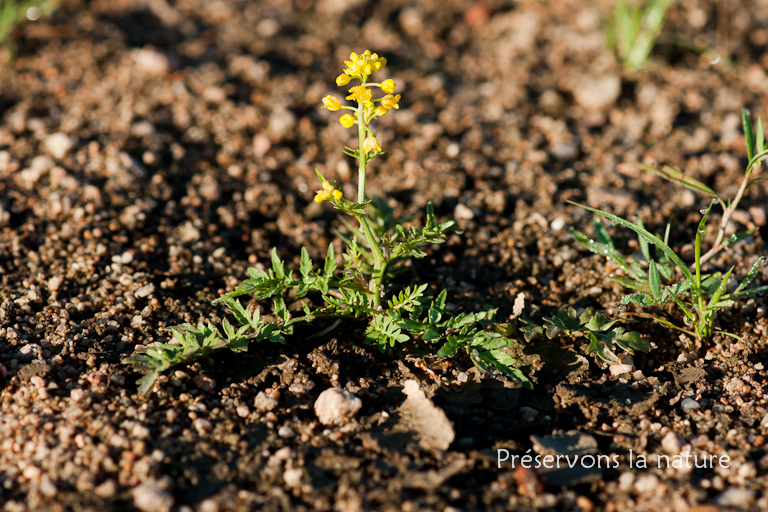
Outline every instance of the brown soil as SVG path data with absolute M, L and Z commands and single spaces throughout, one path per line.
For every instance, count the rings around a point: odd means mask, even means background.
M 551 314 L 566 306 L 599 308 L 615 316 L 623 289 L 608 278 L 612 266 L 575 246 L 568 229 L 590 230 L 591 215 L 566 203 L 571 199 L 642 220 L 655 233 L 672 223 L 671 244 L 690 260 L 691 239 L 706 199 L 638 171 L 638 162 L 674 165 L 732 198 L 746 160 L 739 115 L 742 105 L 763 116 L 768 102 L 768 13 L 763 2 L 682 0 L 673 4 L 664 33 L 723 52 L 717 65 L 680 44 L 659 44 L 645 70 L 623 72 L 603 43 L 603 17 L 610 2 L 425 0 L 415 4 L 394 0 L 70 1 L 53 16 L 17 29 L 18 57 L 0 69 L 0 501 L 6 510 L 438 510 L 768 510 L 766 298 L 759 295 L 722 314 L 718 325 L 742 340 L 719 336 L 697 352 L 685 337 L 645 320 L 632 325 L 652 341 L 653 351 L 633 358 L 639 374 L 612 376 L 578 338 L 521 345 L 522 368 L 535 382 L 530 392 L 501 376 L 476 372 L 467 358 L 443 360 L 414 345 L 385 354 L 362 344 L 359 324 L 344 325 L 320 339 L 302 331 L 285 346 L 258 345 L 244 355 L 224 354 L 169 372 L 149 399 L 137 396 L 137 374 L 121 361 L 139 346 L 169 339 L 168 326 L 223 316 L 210 302 L 244 278 L 247 267 L 268 260 L 272 245 L 295 266 L 301 245 L 320 258 L 339 225 L 333 209 L 313 203 L 315 166 L 353 195 L 354 169 L 341 150 L 351 134 L 318 106 L 350 52 L 369 48 L 389 58 L 388 70 L 403 97 L 401 108 L 380 122 L 380 139 L 390 155 L 374 164 L 367 187 L 400 212 L 420 212 L 431 199 L 441 219 L 457 217 L 464 232 L 416 263 L 411 274 L 447 290 L 455 312 L 497 306 L 505 319 L 522 291 L 529 316 Z M 768 232 L 765 185 L 751 189 L 734 220 L 735 229 L 758 227 L 758 233 L 712 260 L 709 268 L 744 274 L 761 251 Z M 500 449 L 515 454 L 605 455 L 619 467 L 549 471 L 496 462 Z M 319 393 L 336 384 L 357 395 L 364 404 L 351 424 L 324 428 L 312 410 Z M 659 469 L 658 462 L 687 450 L 698 457 L 729 457 L 725 467 Z M 618 246 L 629 253 L 639 250 L 630 233 L 612 227 Z M 407 380 L 416 380 L 429 400 L 403 391 Z M 453 429 L 453 441 L 445 446 L 430 428 Z M 435 421 L 419 421 L 419 403 Z

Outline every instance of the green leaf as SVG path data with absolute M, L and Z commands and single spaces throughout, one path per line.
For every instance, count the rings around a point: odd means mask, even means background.
M 651 261 L 648 241 L 645 238 L 638 234 L 637 238 L 643 255 L 646 261 Z M 637 224 L 640 228 L 645 229 L 641 219 L 640 220 L 639 215 L 637 219 Z
M 305 278 L 309 276 L 312 269 L 312 262 L 307 251 L 306 247 L 302 247 L 301 250 L 300 267 L 300 271 L 301 275 Z
M 756 151 L 758 154 L 763 152 L 765 149 L 765 138 L 762 120 L 761 118 L 758 118 L 757 126 L 756 143 Z
M 279 258 L 277 253 L 277 249 L 273 247 L 271 254 L 271 261 L 274 273 L 277 278 L 282 280 L 286 277 L 285 268 L 283 261 Z
M 146 396 L 150 394 L 159 376 L 159 372 L 152 372 L 139 379 L 138 384 L 138 394 L 142 396 Z
M 661 282 L 660 275 L 653 260 L 650 260 L 649 264 L 648 277 L 649 286 L 651 291 L 651 294 L 654 300 L 654 301 L 658 301 L 660 297 L 661 291 Z
M 623 297 L 620 303 L 623 305 L 625 305 L 631 302 L 638 305 L 642 307 L 646 307 L 651 306 L 657 304 L 657 301 L 651 296 L 647 294 L 643 293 L 633 293 L 635 294 L 630 294 Z
M 730 236 L 723 241 L 723 246 L 726 247 L 730 246 L 753 235 L 760 230 L 756 228 L 754 229 L 737 233 Z M 754 182 L 754 180 L 751 182 L 750 183 Z
M 751 118 L 746 108 L 742 108 L 742 118 L 743 126 L 745 137 L 745 143 L 747 150 L 748 160 L 751 161 L 754 155 L 755 142 L 754 135 L 752 129 L 752 123 Z
M 744 293 L 740 293 L 749 286 L 755 277 L 761 266 L 764 260 L 764 256 L 759 256 L 752 266 L 745 277 L 731 296 L 734 297 L 738 297 L 744 295 Z
M 434 325 L 440 322 L 443 314 L 444 314 L 447 296 L 447 290 L 442 290 L 436 299 L 432 303 L 429 309 L 428 314 L 428 320 L 430 324 Z
M 459 349 L 458 340 L 452 336 L 448 336 L 448 339 L 441 349 L 438 351 L 437 355 L 440 357 L 453 357 L 457 354 Z
M 710 298 L 708 305 L 711 308 L 718 303 L 726 291 L 727 287 L 727 282 L 731 274 L 735 267 L 733 265 L 722 278 L 717 286 L 715 291 Z
M 337 267 L 334 250 L 333 244 L 329 244 L 327 254 L 324 265 L 324 275 L 328 277 L 332 277 Z M 326 291 L 322 293 L 328 293 Z
M 593 220 L 593 223 L 597 239 L 598 239 L 599 243 L 610 248 L 614 248 L 612 240 L 607 230 L 603 225 L 599 218 L 595 217 Z
M 657 169 L 651 166 L 644 164 L 640 164 L 639 167 L 643 170 L 657 174 L 669 181 L 679 184 L 684 187 L 695 191 L 702 192 L 714 198 L 718 197 L 715 191 L 698 180 L 686 176 L 681 172 L 669 166 L 663 166 L 662 169 Z

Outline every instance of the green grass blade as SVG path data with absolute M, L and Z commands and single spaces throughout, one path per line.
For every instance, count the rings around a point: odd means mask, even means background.
M 567 201 L 571 204 L 583 208 L 596 214 L 601 215 L 610 221 L 620 224 L 632 230 L 636 233 L 642 236 L 650 243 L 661 249 L 668 258 L 678 267 L 685 277 L 693 286 L 695 282 L 694 278 L 687 266 L 673 250 L 659 238 L 646 230 L 624 219 L 601 210 L 570 201 Z
M 764 256 L 759 256 L 750 269 L 745 277 L 731 296 L 732 297 L 737 297 L 745 295 L 741 293 L 752 281 L 755 277 L 761 266 L 764 260 Z
M 719 199 L 715 191 L 701 182 L 693 178 L 685 176 L 683 173 L 669 166 L 664 166 L 661 170 L 645 164 L 640 164 L 639 167 L 643 170 L 657 174 L 663 178 L 674 183 L 676 183 L 686 188 L 699 192 L 705 193 L 711 197 Z
M 742 110 L 742 118 L 743 126 L 745 137 L 745 143 L 747 150 L 748 159 L 751 161 L 754 155 L 754 135 L 752 129 L 752 125 L 751 118 L 747 110 L 744 107 Z
M 656 302 L 659 300 L 661 292 L 661 281 L 659 272 L 654 261 L 650 259 L 648 274 L 648 281 L 650 288 L 651 294 Z
M 758 154 L 763 152 L 765 149 L 765 139 L 763 126 L 762 119 L 758 118 L 757 126 L 756 143 L 756 151 Z

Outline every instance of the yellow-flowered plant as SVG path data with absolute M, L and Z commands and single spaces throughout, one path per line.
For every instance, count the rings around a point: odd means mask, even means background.
M 344 105 L 333 94 L 322 98 L 322 108 L 332 111 L 347 110 L 338 120 L 346 129 L 357 125 L 358 148 L 345 147 L 345 153 L 358 161 L 358 186 L 356 202 L 345 199 L 341 190 L 316 171 L 321 187 L 313 197 L 316 203 L 327 202 L 354 218 L 359 223 L 359 230 L 345 222 L 351 234 L 342 238 L 347 246 L 344 269 L 338 269 L 333 244 L 329 244 L 326 257 L 321 269 L 315 268 L 307 250 L 302 247 L 299 276 L 295 276 L 273 248 L 270 269 L 248 268 L 249 278 L 234 290 L 221 296 L 215 303 L 224 303 L 240 325 L 235 329 L 227 319 L 222 322 L 223 332 L 209 323 L 173 327 L 176 344 L 158 344 L 146 348 L 128 360 L 142 370 L 151 370 L 141 381 L 140 392 L 147 393 L 152 389 L 160 373 L 176 364 L 187 362 L 224 348 L 236 351 L 245 350 L 249 342 L 266 340 L 284 343 L 296 324 L 326 320 L 334 323 L 320 333 L 330 332 L 346 316 L 367 318 L 366 341 L 378 344 L 381 350 L 412 339 L 443 344 L 437 355 L 450 357 L 463 349 L 478 367 L 484 370 L 491 366 L 530 387 L 528 379 L 512 365 L 517 362 L 502 350 L 514 340 L 479 323 L 492 321 L 496 310 L 446 315 L 446 290 L 433 298 L 425 295 L 428 283 L 410 285 L 398 294 L 388 294 L 384 287 L 386 280 L 404 271 L 409 259 L 427 256 L 422 246 L 444 242 L 454 225 L 453 221 L 435 222 L 433 204 L 427 204 L 426 224 L 422 229 L 404 225 L 393 217 L 385 202 L 372 203 L 365 193 L 367 163 L 385 154 L 371 123 L 399 106 L 401 94 L 395 95 L 396 82 L 390 78 L 379 83 L 369 82 L 370 75 L 385 68 L 386 59 L 366 50 L 363 54 L 352 53 L 335 83 L 342 88 L 356 81 L 348 90 L 353 105 Z M 261 317 L 259 308 L 246 308 L 237 298 L 246 294 L 256 301 L 272 299 L 272 314 L 278 322 L 270 322 Z M 304 315 L 296 317 L 287 308 L 286 299 L 300 302 Z M 323 305 L 317 306 L 306 298 L 309 293 L 321 297 Z

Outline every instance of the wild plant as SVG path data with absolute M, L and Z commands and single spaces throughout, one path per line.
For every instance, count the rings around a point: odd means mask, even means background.
M 4 46 L 9 48 L 14 55 L 17 49 L 10 38 L 10 33 L 25 20 L 35 20 L 44 14 L 49 14 L 58 7 L 58 0 L 4 0 L 0 5 L 0 46 Z
M 740 284 L 729 286 L 735 265 L 723 274 L 718 271 L 707 274 L 702 273 L 702 266 L 712 257 L 724 248 L 752 235 L 754 231 L 736 233 L 726 238 L 727 225 L 749 185 L 767 180 L 755 177 L 764 159 L 768 158 L 762 121 L 758 117 L 757 130 L 753 131 L 751 119 L 747 111 L 742 110 L 748 161 L 741 185 L 734 198 L 725 201 L 710 187 L 668 166 L 659 170 L 649 166 L 641 166 L 646 170 L 657 173 L 666 179 L 711 197 L 711 203 L 702 210 L 694 241 L 694 259 L 692 271 L 669 245 L 669 225 L 663 239 L 647 231 L 640 219 L 631 222 L 601 210 L 576 203 L 571 203 L 588 210 L 607 220 L 610 225 L 618 224 L 633 230 L 637 235 L 643 258 L 639 260 L 624 256 L 617 251 L 607 230 L 597 216 L 594 221 L 595 239 L 575 230 L 571 232 L 575 239 L 589 250 L 615 262 L 627 275 L 611 278 L 635 292 L 622 297 L 620 308 L 625 310 L 629 302 L 645 307 L 668 303 L 675 303 L 683 314 L 683 321 L 686 327 L 681 327 L 659 316 L 646 315 L 665 325 L 695 336 L 699 344 L 710 339 L 715 332 L 730 336 L 734 334 L 715 329 L 715 319 L 721 310 L 735 305 L 735 300 L 768 290 L 768 286 L 747 289 L 766 260 L 763 256 L 758 257 Z M 711 210 L 716 204 L 724 208 L 714 243 L 706 253 L 702 255 L 702 241 L 707 232 L 706 222 Z M 651 257 L 650 244 L 655 246 L 655 259 Z
M 503 335 L 492 326 L 497 310 L 452 314 L 447 311 L 447 291 L 441 290 L 435 297 L 428 295 L 430 283 L 414 284 L 398 291 L 390 290 L 391 277 L 409 260 L 427 257 L 426 246 L 443 243 L 456 226 L 453 220 L 437 222 L 432 204 L 427 204 L 425 222 L 422 228 L 394 220 L 382 201 L 374 205 L 366 193 L 366 176 L 370 162 L 386 154 L 373 128 L 378 119 L 399 108 L 401 94 L 395 94 L 396 83 L 392 78 L 377 82 L 368 81 L 371 76 L 385 67 L 386 59 L 366 50 L 363 54 L 352 53 L 336 83 L 340 87 L 359 82 L 348 90 L 349 106 L 333 95 L 324 96 L 322 109 L 345 112 L 338 120 L 344 128 L 357 128 L 357 148 L 345 147 L 344 153 L 355 159 L 358 165 L 357 199 L 347 201 L 339 187 L 316 170 L 320 186 L 313 200 L 319 203 L 329 203 L 349 218 L 350 234 L 340 237 L 346 248 L 340 268 L 331 242 L 320 265 L 312 261 L 306 248 L 301 249 L 298 275 L 287 266 L 274 248 L 271 253 L 271 268 L 248 268 L 249 277 L 234 290 L 213 301 L 225 306 L 235 321 L 222 320 L 221 330 L 210 322 L 172 327 L 174 343 L 158 343 L 142 349 L 126 360 L 148 374 L 141 378 L 139 392 L 145 394 L 151 392 L 160 373 L 175 365 L 187 363 L 224 348 L 237 352 L 246 351 L 250 342 L 266 341 L 285 343 L 298 324 L 317 325 L 316 336 L 328 334 L 344 322 L 356 318 L 366 321 L 365 342 L 377 344 L 381 352 L 411 340 L 440 345 L 438 355 L 450 358 L 463 350 L 478 368 L 486 370 L 492 367 L 531 388 L 530 382 L 504 349 L 514 343 L 514 339 Z M 271 301 L 272 321 L 261 314 L 261 301 Z M 247 306 L 241 302 L 241 296 L 250 298 Z M 378 90 L 383 96 L 373 97 Z

